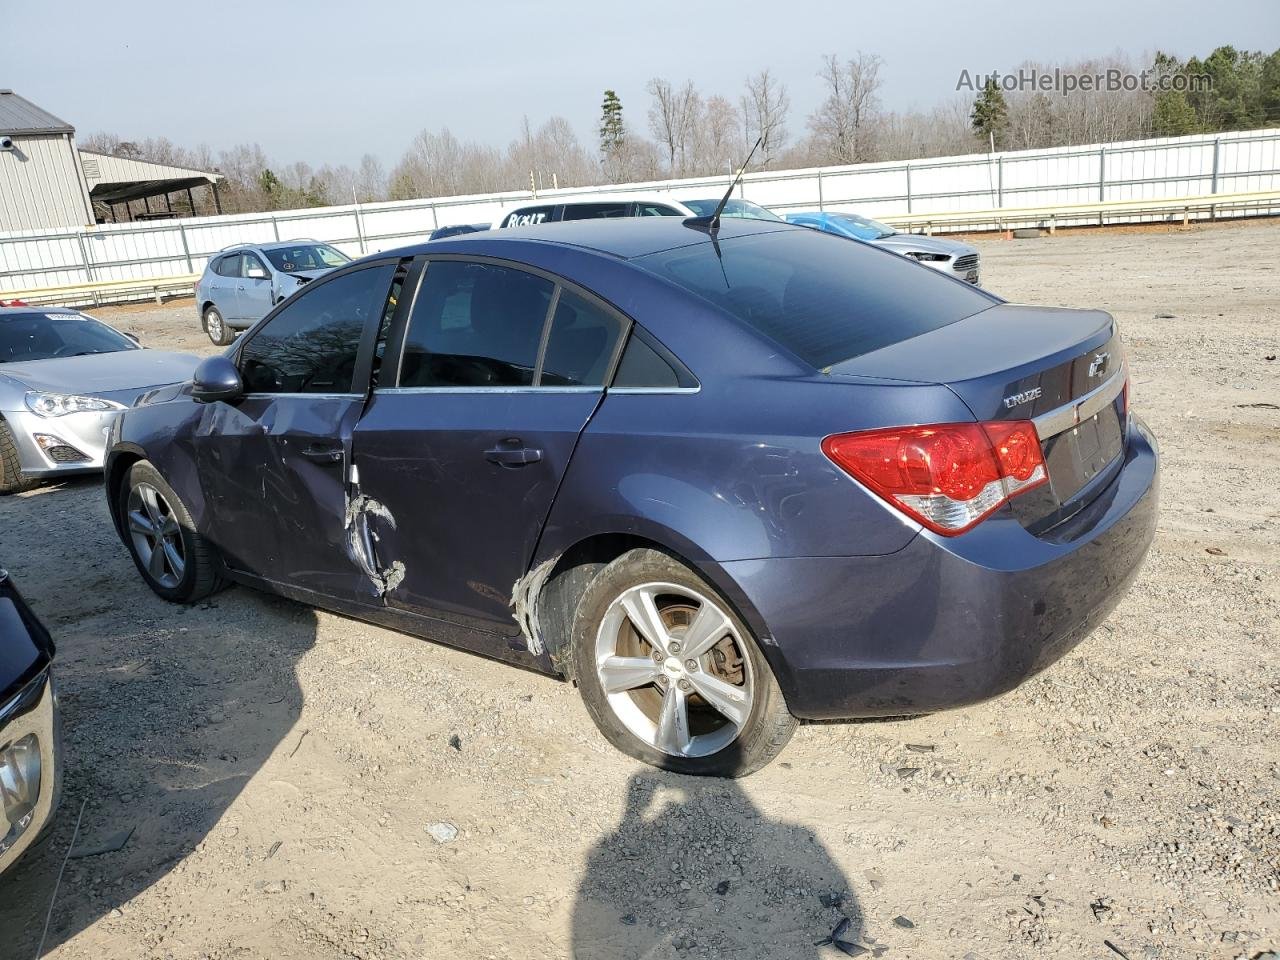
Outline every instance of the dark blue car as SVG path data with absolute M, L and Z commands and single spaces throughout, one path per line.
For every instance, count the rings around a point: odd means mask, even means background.
M 1116 323 L 1106 312 L 1017 306 L 889 252 L 791 225 L 726 218 L 717 233 L 700 220 L 584 221 L 458 237 L 365 258 L 307 285 L 225 354 L 204 361 L 192 384 L 160 390 L 116 421 L 105 479 L 115 524 L 143 576 L 162 598 L 191 603 L 231 580 L 576 681 L 601 732 L 627 754 L 683 773 L 739 775 L 763 766 L 784 747 L 798 720 L 913 714 L 973 703 L 1003 693 L 1062 656 L 1105 618 L 1134 578 L 1152 539 L 1157 509 L 1157 451 L 1148 429 L 1128 411 L 1128 372 Z

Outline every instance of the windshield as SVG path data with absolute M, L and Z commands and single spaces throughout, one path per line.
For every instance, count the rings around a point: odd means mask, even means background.
M 286 272 L 327 269 L 334 268 L 349 263 L 351 259 L 336 249 L 326 244 L 316 243 L 307 243 L 271 248 L 263 251 L 276 269 Z
M 894 235 L 898 232 L 893 228 L 877 221 L 854 214 L 832 214 L 831 217 L 860 240 L 874 240 L 883 239 Z
M 720 240 L 718 245 L 706 242 L 642 256 L 632 262 L 707 300 L 774 341 L 819 370 L 832 365 L 954 323 L 1000 302 L 989 294 L 934 271 L 922 270 L 910 259 L 811 230 L 786 230 Z
M 79 313 L 30 313 L 0 314 L 0 363 L 12 363 L 140 349 L 136 343 L 100 321 Z
M 739 199 L 730 199 L 722 212 L 722 217 L 745 219 L 755 219 L 776 222 L 785 222 L 782 218 L 758 204 Z M 720 202 L 719 198 L 714 199 L 686 200 L 680 201 L 700 216 L 711 216 Z

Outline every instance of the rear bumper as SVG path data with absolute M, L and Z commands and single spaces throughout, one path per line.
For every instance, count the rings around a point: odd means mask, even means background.
M 51 823 L 61 795 L 61 727 L 52 677 L 47 670 L 8 704 L 0 704 L 0 752 L 33 736 L 38 749 L 40 773 L 39 787 L 33 807 L 14 823 L 10 823 L 4 809 L 0 807 L 0 874 L 8 869 L 36 842 Z
M 923 532 L 897 553 L 878 557 L 767 559 L 725 563 L 723 567 L 757 612 L 768 636 L 764 646 L 792 712 L 801 718 L 832 719 L 923 713 L 975 703 L 1007 692 L 1072 649 L 1109 615 L 1134 579 L 1154 537 L 1158 505 L 1158 453 L 1154 439 L 1141 421 L 1133 418 L 1125 461 L 1114 482 L 1077 516 L 1039 537 L 1026 532 L 1007 509 L 960 537 L 944 538 Z

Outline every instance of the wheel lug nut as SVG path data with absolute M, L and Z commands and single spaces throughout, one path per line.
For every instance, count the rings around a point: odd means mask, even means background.
M 654 650 L 652 656 L 655 663 L 661 664 L 665 659 L 665 657 L 661 651 Z
M 681 678 L 678 682 L 679 689 L 686 692 L 692 689 L 692 684 L 687 679 Z
M 668 681 L 665 676 L 661 676 L 657 678 L 657 685 L 661 688 L 665 689 L 668 685 Z
M 692 672 L 697 670 L 698 666 L 697 661 L 693 659 L 689 659 L 685 661 L 685 666 L 686 670 Z
M 668 646 L 669 652 L 673 655 L 679 654 L 682 648 L 679 641 L 672 641 Z

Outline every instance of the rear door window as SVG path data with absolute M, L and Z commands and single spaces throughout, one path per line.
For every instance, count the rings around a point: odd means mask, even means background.
M 242 258 L 240 254 L 236 253 L 222 257 L 214 264 L 214 272 L 220 276 L 229 277 L 239 277 L 241 274 L 241 262 Z
M 638 202 L 635 215 L 643 217 L 654 216 L 679 216 L 680 212 L 671 207 L 656 203 Z
M 540 386 L 602 386 L 605 382 L 624 331 L 624 324 L 621 319 L 601 306 L 569 290 L 562 289 L 554 315 L 541 370 Z
M 814 231 L 783 228 L 778 231 L 697 244 L 636 258 L 632 262 L 706 299 L 775 342 L 818 370 L 946 326 L 1001 302 L 998 298 L 895 254 Z
M 570 204 L 565 206 L 561 220 L 567 221 L 606 218 L 623 218 L 628 216 L 631 204 L 626 202 L 607 202 L 603 203 Z
M 500 265 L 456 260 L 429 261 L 409 319 L 398 381 L 400 387 L 507 387 L 532 385 L 541 339 L 555 286 L 550 280 Z

